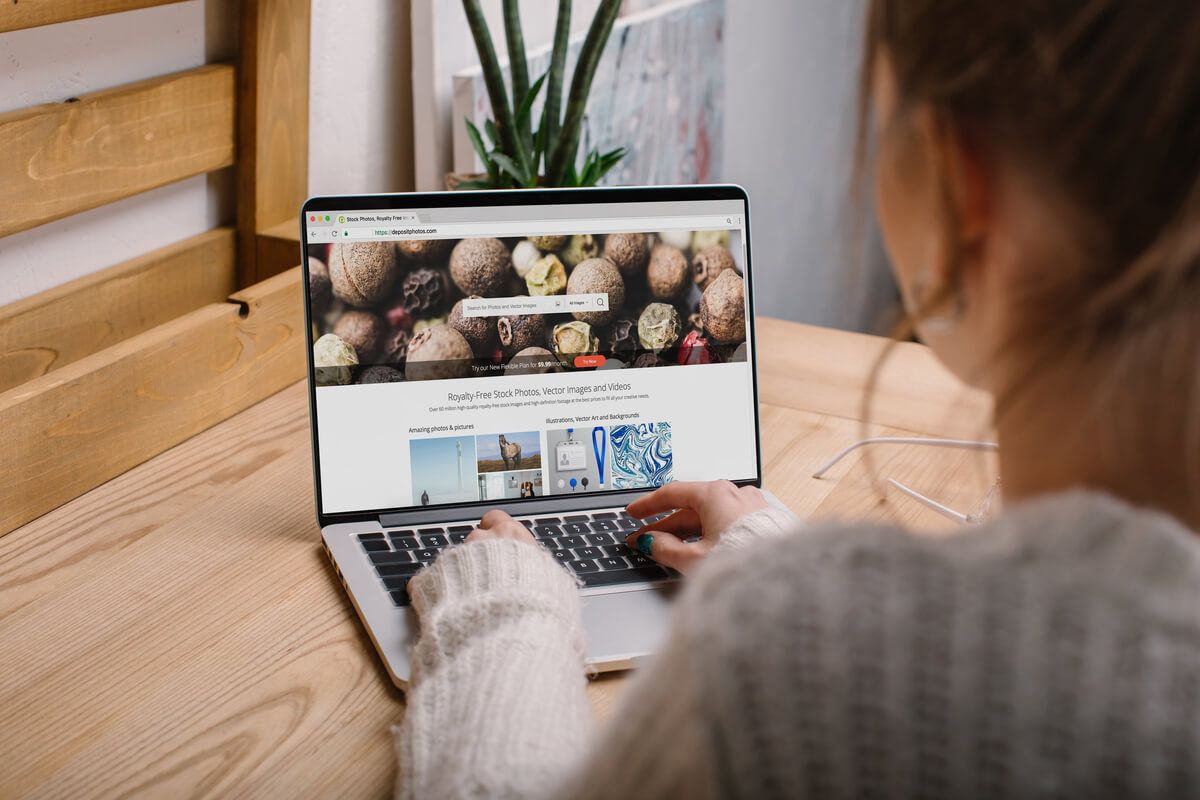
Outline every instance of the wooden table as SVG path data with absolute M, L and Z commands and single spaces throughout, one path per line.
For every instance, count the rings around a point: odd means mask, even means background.
M 389 729 L 403 714 L 403 695 L 391 685 L 320 547 L 313 503 L 305 387 L 300 383 L 0 539 L 0 796 L 106 797 L 127 795 L 177 797 L 200 795 L 353 797 L 390 795 L 395 773 Z M 948 523 L 907 498 L 894 496 L 882 505 L 861 450 L 820 481 L 809 477 L 817 464 L 865 434 L 986 436 L 988 405 L 983 396 L 963 388 L 918 344 L 897 345 L 880 377 L 870 424 L 860 422 L 864 380 L 886 343 L 880 339 L 771 320 L 759 321 L 762 422 L 766 485 L 803 517 L 842 518 L 884 517 L 909 526 L 945 531 Z M 994 478 L 994 464 L 976 452 L 890 446 L 875 447 L 874 468 L 954 507 L 973 509 Z M 600 715 L 606 713 L 625 682 L 622 675 L 596 679 L 588 689 Z

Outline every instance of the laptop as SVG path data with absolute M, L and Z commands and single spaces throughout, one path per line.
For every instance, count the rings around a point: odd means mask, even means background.
M 410 650 L 420 629 L 406 590 L 411 577 L 465 539 L 487 510 L 499 507 L 516 518 L 580 583 L 588 662 L 596 671 L 629 668 L 659 645 L 677 576 L 625 545 L 626 536 L 646 523 L 625 513 L 626 504 L 669 481 L 723 479 L 760 486 L 761 473 L 747 194 L 740 186 L 719 186 L 504 191 L 314 197 L 302 207 L 310 407 L 316 504 L 325 550 L 394 682 L 404 688 L 410 675 Z

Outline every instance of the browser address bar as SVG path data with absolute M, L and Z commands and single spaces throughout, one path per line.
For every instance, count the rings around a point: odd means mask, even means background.
M 741 216 L 702 216 L 623 218 L 598 219 L 594 218 L 455 223 L 423 223 L 412 225 L 383 225 L 335 227 L 329 231 L 330 238 L 363 240 L 405 238 L 411 239 L 434 238 L 453 238 L 465 236 L 488 236 L 503 237 L 523 235 L 635 232 L 654 232 L 672 229 L 700 230 L 705 229 L 726 229 L 741 226 Z

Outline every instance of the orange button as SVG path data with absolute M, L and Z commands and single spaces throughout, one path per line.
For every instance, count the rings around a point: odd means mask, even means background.
M 605 355 L 581 355 L 574 358 L 574 366 L 577 368 L 582 368 L 599 367 L 604 365 L 606 361 Z

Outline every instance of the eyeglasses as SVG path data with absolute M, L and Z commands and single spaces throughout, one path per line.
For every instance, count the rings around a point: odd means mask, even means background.
M 841 450 L 813 473 L 812 478 L 820 479 L 832 468 L 849 454 L 865 446 L 879 444 L 894 444 L 988 451 L 996 452 L 999 446 L 994 442 L 971 440 L 913 437 L 890 437 L 886 436 L 862 439 Z M 883 482 L 884 486 L 892 487 L 936 512 L 963 525 L 979 525 L 987 519 L 1000 492 L 1001 485 L 998 477 L 975 510 L 969 513 L 962 513 L 936 501 L 889 476 Z

